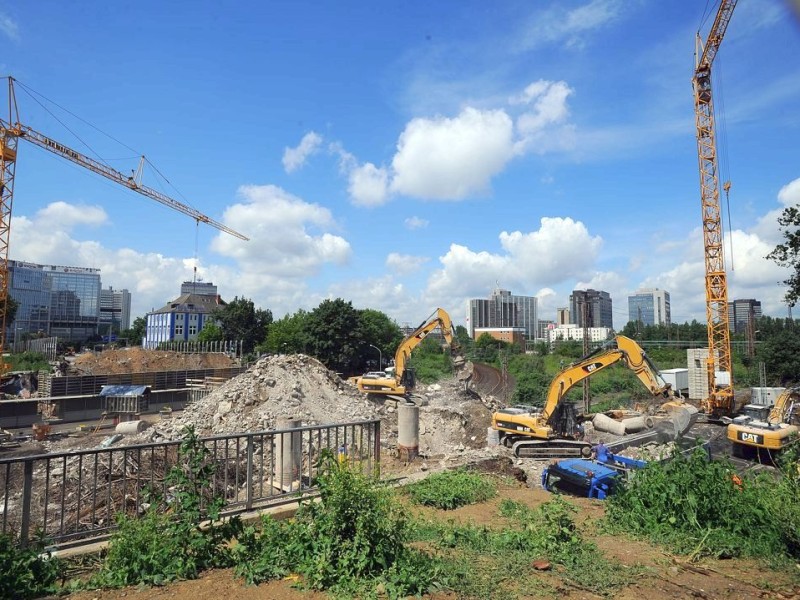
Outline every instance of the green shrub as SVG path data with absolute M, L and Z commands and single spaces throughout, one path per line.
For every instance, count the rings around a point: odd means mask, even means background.
M 10 535 L 0 535 L 0 598 L 19 600 L 34 598 L 55 592 L 57 588 L 57 583 L 63 572 L 63 565 L 57 558 L 51 557 L 49 553 L 44 551 L 44 543 L 40 540 L 33 541 L 27 548 L 20 548 Z
M 480 474 L 469 472 L 463 469 L 449 471 L 433 474 L 422 480 L 406 487 L 408 493 L 413 502 L 423 505 L 445 510 L 450 510 L 463 506 L 482 502 L 494 497 L 497 491 L 495 483 Z
M 239 519 L 232 519 L 224 523 L 217 522 L 224 500 L 212 491 L 211 484 L 216 465 L 212 462 L 209 451 L 191 428 L 186 428 L 179 452 L 179 464 L 171 469 L 165 478 L 172 495 L 169 499 L 156 497 L 142 517 L 120 514 L 117 518 L 118 528 L 112 536 L 107 555 L 100 571 L 90 580 L 89 585 L 103 587 L 119 587 L 138 584 L 159 585 L 175 580 L 196 578 L 201 571 L 209 568 L 231 566 L 232 558 L 228 543 L 241 529 Z M 204 528 L 200 525 L 205 521 L 210 521 Z
M 410 532 L 406 515 L 390 491 L 380 486 L 374 481 L 340 463 L 329 453 L 325 453 L 321 467 L 319 502 L 303 503 L 293 520 L 280 522 L 267 518 L 263 519 L 261 529 L 246 528 L 235 549 L 235 573 L 250 583 L 258 583 L 292 573 L 302 575 L 302 584 L 309 588 L 329 590 L 348 597 L 367 596 L 380 592 L 394 598 L 423 593 L 431 586 L 439 572 L 436 561 L 427 555 L 406 545 Z
M 788 467 L 781 480 L 769 475 L 738 477 L 729 461 L 708 461 L 701 450 L 687 458 L 679 456 L 664 464 L 652 463 L 624 486 L 621 492 L 611 497 L 607 504 L 608 525 L 612 530 L 623 531 L 666 545 L 674 551 L 691 555 L 770 557 L 790 556 L 798 558 L 798 530 L 800 526 L 800 511 L 797 507 L 797 493 L 800 489 L 795 472 L 794 479 Z

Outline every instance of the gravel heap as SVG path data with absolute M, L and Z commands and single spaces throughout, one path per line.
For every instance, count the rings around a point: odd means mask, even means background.
M 366 396 L 315 359 L 301 354 L 268 356 L 260 360 L 246 372 L 228 381 L 204 398 L 189 405 L 173 419 L 160 422 L 136 436 L 128 436 L 125 444 L 178 439 L 186 426 L 191 425 L 202 436 L 239 433 L 274 429 L 279 418 L 299 419 L 304 426 L 349 422 L 379 418 L 382 422 L 382 441 L 390 447 L 397 442 L 397 402 L 380 396 Z M 420 401 L 420 453 L 425 456 L 449 456 L 486 446 L 486 431 L 491 419 L 491 411 L 474 392 L 467 392 L 464 382 L 454 377 L 440 383 L 426 386 L 419 384 L 414 391 L 415 399 Z
M 370 419 L 385 415 L 383 403 L 370 399 L 329 370 L 316 359 L 301 354 L 268 356 L 261 359 L 246 372 L 228 381 L 204 398 L 188 405 L 181 414 L 174 419 L 160 422 L 140 436 L 150 440 L 179 438 L 184 427 L 191 424 L 200 435 L 228 434 L 275 429 L 278 418 L 291 418 L 301 420 L 304 425 L 328 424 Z

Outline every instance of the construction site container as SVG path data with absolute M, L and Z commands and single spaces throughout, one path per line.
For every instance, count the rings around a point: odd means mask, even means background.
M 670 384 L 673 390 L 680 391 L 688 390 L 689 386 L 689 372 L 688 368 L 675 368 L 673 369 L 668 369 L 660 371 L 660 374 L 665 381 L 665 382 Z

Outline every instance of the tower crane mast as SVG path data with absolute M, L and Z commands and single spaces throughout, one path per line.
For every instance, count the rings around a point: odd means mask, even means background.
M 245 241 L 250 238 L 214 220 L 193 208 L 141 183 L 141 172 L 144 156 L 136 173 L 128 176 L 96 160 L 84 155 L 20 122 L 14 87 L 14 79 L 8 76 L 8 122 L 0 117 L 0 357 L 5 349 L 7 304 L 9 291 L 9 274 L 8 263 L 9 245 L 18 141 L 22 139 L 154 200 L 210 226 Z M 0 372 L 6 370 L 0 359 Z
M 734 400 L 728 308 L 727 280 L 723 247 L 724 237 L 721 219 L 717 149 L 711 76 L 713 63 L 738 0 L 722 0 L 704 45 L 698 32 L 696 40 L 696 64 L 692 82 L 694 93 L 696 132 L 699 164 L 705 263 L 706 308 L 708 337 L 708 353 L 707 365 L 708 381 L 707 396 L 702 403 L 703 411 L 716 418 L 734 413 Z M 717 373 L 728 373 L 718 377 Z

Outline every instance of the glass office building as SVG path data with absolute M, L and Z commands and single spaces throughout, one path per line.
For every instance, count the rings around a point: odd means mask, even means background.
M 9 325 L 7 333 L 12 341 L 25 334 L 54 336 L 71 341 L 84 341 L 98 333 L 101 282 L 99 269 L 51 265 L 43 265 L 18 261 L 9 261 L 10 296 L 19 304 L 15 321 Z
M 512 295 L 510 291 L 496 288 L 488 299 L 473 299 L 468 302 L 466 319 L 468 334 L 474 338 L 475 330 L 481 328 L 524 328 L 526 340 L 536 340 L 538 323 L 537 302 L 537 297 Z
M 632 295 L 628 297 L 629 321 L 649 326 L 658 325 L 664 325 L 669 326 L 671 323 L 670 294 L 666 291 L 656 288 L 654 289 L 642 289 L 637 291 Z

